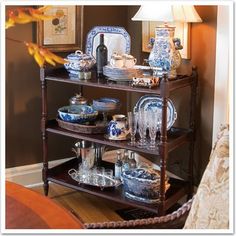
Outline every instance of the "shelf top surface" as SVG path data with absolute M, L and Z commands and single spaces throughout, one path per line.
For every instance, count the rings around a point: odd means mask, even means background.
M 75 168 L 78 164 L 78 159 L 76 158 L 68 161 L 58 166 L 54 167 L 50 169 L 48 177 L 50 181 L 51 181 L 73 188 L 77 190 L 82 191 L 104 198 L 129 205 L 136 207 L 142 208 L 157 213 L 159 209 L 160 203 L 156 203 L 152 204 L 136 201 L 126 198 L 124 194 L 124 190 L 122 185 L 116 188 L 112 187 L 110 188 L 106 188 L 102 190 L 100 188 L 83 184 L 79 184 L 69 176 L 68 172 L 71 168 Z M 166 200 L 177 193 L 177 192 L 186 188 L 186 182 L 181 180 L 169 178 L 170 188 L 166 194 Z M 102 165 L 106 168 L 114 168 L 111 163 L 102 162 Z
M 109 89 L 112 89 L 128 91 L 145 93 L 150 94 L 160 94 L 160 86 L 155 87 L 153 88 L 137 87 L 133 87 L 130 82 L 118 82 L 109 80 L 106 78 L 97 78 L 94 72 L 92 75 L 91 79 L 86 80 L 72 79 L 69 76 L 68 72 L 63 68 L 58 68 L 56 69 L 45 70 L 45 79 L 51 81 L 56 81 L 61 82 L 82 85 L 84 86 L 97 87 Z M 180 75 L 182 76 L 177 76 L 177 78 L 169 81 L 169 89 L 170 91 L 183 87 L 188 86 L 192 83 L 194 76 Z
M 150 155 L 158 156 L 158 154 L 157 150 L 151 150 L 147 148 L 137 148 L 139 147 L 129 145 L 130 140 L 122 141 L 117 141 L 109 140 L 103 136 L 105 135 L 103 134 L 84 134 L 71 131 L 62 128 L 58 126 L 56 121 L 51 119 L 48 123 L 47 128 L 46 130 L 52 133 L 63 135 L 70 137 L 87 140 L 89 141 L 98 143 L 118 148 L 127 149 L 143 153 L 152 154 Z M 191 131 L 187 129 L 173 128 L 168 132 L 168 141 L 167 139 L 168 150 L 171 151 L 175 149 L 178 146 L 185 142 L 189 141 L 190 134 L 191 136 Z

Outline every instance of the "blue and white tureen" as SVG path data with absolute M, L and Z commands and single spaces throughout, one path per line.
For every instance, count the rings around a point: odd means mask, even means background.
M 96 61 L 92 56 L 85 54 L 82 51 L 78 50 L 73 53 L 69 54 L 66 58 L 67 61 L 64 65 L 64 66 L 69 73 L 76 75 L 80 72 L 83 71 L 89 71 L 95 65 Z

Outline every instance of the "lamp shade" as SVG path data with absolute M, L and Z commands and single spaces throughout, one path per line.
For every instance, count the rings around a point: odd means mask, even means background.
M 175 21 L 182 22 L 202 22 L 201 18 L 200 17 L 195 9 L 193 5 L 172 5 L 157 3 L 158 4 L 152 3 L 154 4 L 148 4 L 142 5 L 132 19 L 132 20 L 137 21 L 154 21 L 171 22 Z

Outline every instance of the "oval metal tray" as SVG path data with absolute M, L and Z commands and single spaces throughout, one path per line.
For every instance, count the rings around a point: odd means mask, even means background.
M 78 171 L 74 169 L 70 169 L 68 172 L 68 173 L 72 179 L 76 181 L 80 184 L 84 184 L 92 186 L 99 187 L 102 191 L 105 188 L 117 187 L 123 183 L 119 180 L 113 178 L 107 177 L 109 176 L 97 174 L 96 176 L 102 177 L 100 178 L 106 178 L 105 184 L 96 184 L 92 182 L 87 181 L 85 182 L 80 180 L 79 177 L 79 171 Z M 96 177 L 93 175 L 91 176 L 91 175 L 88 177 L 94 177 L 92 178 Z

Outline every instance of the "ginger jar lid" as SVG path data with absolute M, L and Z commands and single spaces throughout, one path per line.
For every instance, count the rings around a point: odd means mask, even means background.
M 85 98 L 80 94 L 76 94 L 74 97 L 70 98 L 69 102 L 70 100 L 70 105 L 83 105 L 87 104 L 87 99 Z

